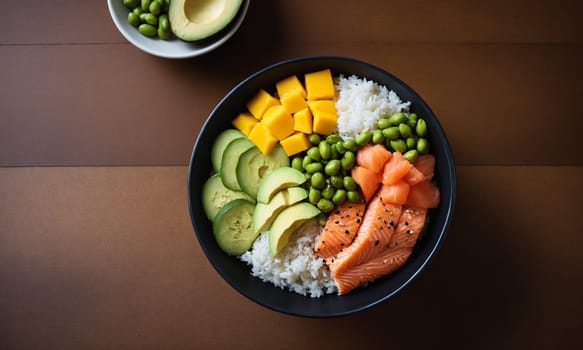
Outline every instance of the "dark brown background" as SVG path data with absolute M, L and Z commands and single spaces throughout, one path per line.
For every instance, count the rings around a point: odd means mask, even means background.
M 394 347 L 537 348 L 581 348 L 583 233 L 579 222 L 583 207 L 583 152 L 581 148 L 583 79 L 583 7 L 579 1 L 381 1 L 253 1 L 241 30 L 222 47 L 202 57 L 184 60 L 168 60 L 150 56 L 129 45 L 115 29 L 104 1 L 23 1 L 4 3 L 3 33 L 0 44 L 0 349 L 209 348 L 383 348 Z M 352 316 L 322 320 L 298 318 L 272 312 L 250 302 L 223 282 L 207 261 L 193 234 L 186 204 L 186 166 L 197 134 L 208 113 L 233 86 L 260 68 L 287 58 L 320 54 L 349 56 L 370 62 L 397 75 L 420 93 L 439 117 L 455 153 L 458 175 L 458 198 L 454 220 L 445 243 L 426 271 L 404 292 L 380 306 Z

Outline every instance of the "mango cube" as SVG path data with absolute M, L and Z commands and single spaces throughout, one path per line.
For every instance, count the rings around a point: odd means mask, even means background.
M 264 90 L 260 89 L 256 94 L 247 104 L 247 108 L 249 111 L 256 119 L 261 120 L 265 112 L 272 106 L 279 105 L 279 101 L 274 97 Z
M 294 131 L 294 120 L 290 113 L 281 105 L 277 105 L 269 108 L 265 113 L 262 122 L 267 128 L 272 135 L 279 140 L 281 140 L 292 134 Z
M 277 139 L 271 134 L 267 128 L 263 123 L 259 122 L 253 128 L 248 136 L 251 141 L 252 141 L 264 155 L 268 155 L 277 143 Z
M 293 114 L 294 122 L 294 130 L 308 134 L 312 134 L 312 114 L 308 108 L 305 108 Z
M 324 135 L 328 135 L 333 133 L 336 127 L 337 123 L 337 115 L 330 113 L 326 111 L 314 110 L 313 113 L 313 132 Z
M 239 130 L 244 134 L 248 136 L 251 131 L 253 128 L 259 121 L 249 113 L 243 112 L 238 115 L 232 122 L 233 126 Z
M 330 69 L 326 69 L 319 71 L 305 74 L 305 82 L 307 93 L 307 99 L 312 100 L 329 99 L 333 99 L 335 94 L 334 86 Z
M 335 106 L 335 102 L 331 100 L 318 100 L 316 101 L 308 101 L 307 104 L 313 114 L 315 109 L 316 110 L 317 110 L 334 114 L 338 114 Z
M 303 133 L 297 132 L 280 141 L 282 147 L 288 156 L 291 156 L 298 153 L 308 149 L 311 145 L 311 144 L 307 136 Z
M 280 81 L 276 82 L 276 89 L 279 97 L 282 98 L 288 94 L 293 92 L 298 93 L 304 98 L 306 97 L 306 92 L 304 88 L 298 78 L 294 75 Z
M 305 100 L 299 92 L 295 91 L 291 92 L 280 98 L 281 103 L 285 108 L 288 112 L 292 114 L 306 107 L 307 105 Z

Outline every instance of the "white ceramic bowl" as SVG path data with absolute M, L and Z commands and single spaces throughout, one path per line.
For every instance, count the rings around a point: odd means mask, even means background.
M 243 22 L 249 6 L 250 0 L 244 0 L 238 14 L 228 26 L 220 32 L 207 39 L 195 42 L 188 42 L 173 38 L 169 40 L 163 40 L 156 38 L 150 38 L 145 36 L 138 32 L 137 28 L 130 25 L 127 19 L 129 9 L 124 6 L 122 0 L 108 0 L 108 6 L 110 14 L 117 28 L 124 37 L 132 44 L 145 52 L 156 56 L 173 59 L 193 57 L 205 54 L 215 49 L 224 43 L 233 36 Z

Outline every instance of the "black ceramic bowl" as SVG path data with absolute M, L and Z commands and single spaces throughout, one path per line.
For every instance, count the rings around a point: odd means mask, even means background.
M 277 63 L 254 74 L 239 84 L 220 102 L 207 119 L 196 141 L 191 158 L 188 177 L 188 196 L 190 213 L 195 232 L 202 248 L 211 263 L 218 272 L 232 287 L 251 300 L 270 309 L 293 315 L 309 317 L 329 317 L 345 315 L 364 310 L 387 300 L 408 285 L 423 270 L 442 243 L 453 214 L 456 185 L 456 178 L 454 160 L 446 136 L 435 115 L 418 94 L 403 82 L 389 73 L 375 66 L 350 58 L 321 56 L 299 58 Z M 204 183 L 211 173 L 210 149 L 214 139 L 221 131 L 231 127 L 231 121 L 237 114 L 245 109 L 245 105 L 261 87 L 272 92 L 277 81 L 292 75 L 300 75 L 329 67 L 335 76 L 339 74 L 354 75 L 378 82 L 395 91 L 403 101 L 411 101 L 411 110 L 426 120 L 428 126 L 431 151 L 436 157 L 435 179 L 438 183 L 442 195 L 439 207 L 429 211 L 429 222 L 408 261 L 403 267 L 392 274 L 379 279 L 364 288 L 359 288 L 344 296 L 328 295 L 316 299 L 283 290 L 250 275 L 250 267 L 234 257 L 228 256 L 219 249 L 213 237 L 211 223 L 205 216 L 201 201 L 201 191 Z

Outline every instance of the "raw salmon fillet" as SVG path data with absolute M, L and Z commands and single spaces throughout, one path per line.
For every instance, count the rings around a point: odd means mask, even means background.
M 390 203 L 386 198 L 394 190 L 387 186 L 382 186 L 369 203 L 364 216 L 363 221 L 359 229 L 356 237 L 352 244 L 347 247 L 334 256 L 326 260 L 334 279 L 336 275 L 341 274 L 345 271 L 353 267 L 364 263 L 376 257 L 387 246 L 396 227 L 401 213 L 401 205 Z
M 424 225 L 427 213 L 427 209 L 404 206 L 398 222 L 397 226 L 388 243 L 382 246 L 382 250 L 372 258 L 357 265 L 344 269 L 338 269 L 332 274 L 339 291 L 339 295 L 345 294 L 362 285 L 393 272 L 403 266 L 409 257 Z
M 353 242 L 360 227 L 363 219 L 365 208 L 364 202 L 353 203 L 349 201 L 346 201 L 336 207 L 333 212 L 329 215 L 325 226 L 316 243 L 314 250 L 317 255 L 325 259 L 334 256 L 344 248 L 348 246 Z

